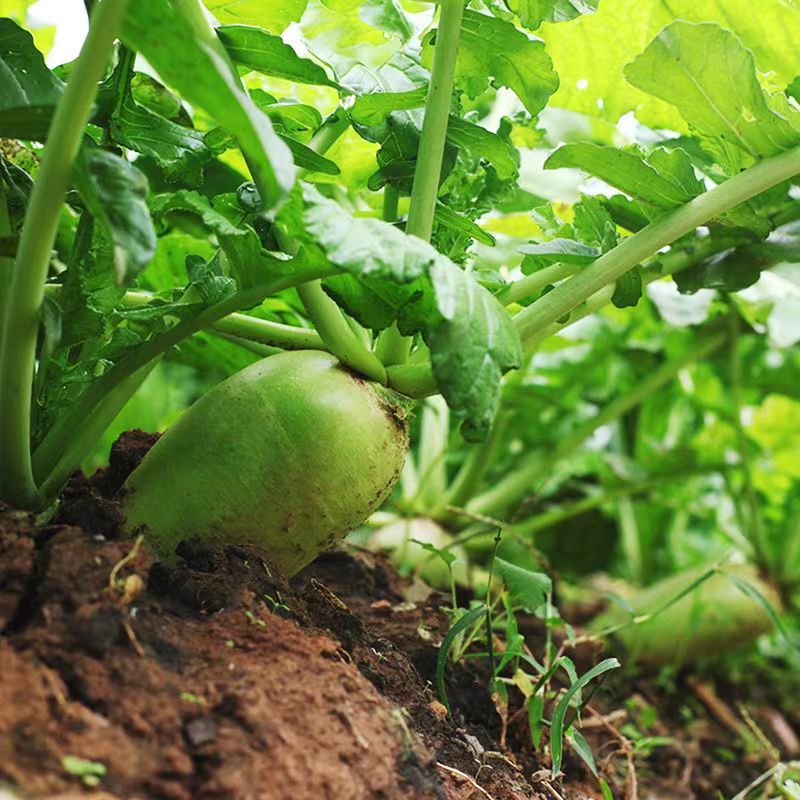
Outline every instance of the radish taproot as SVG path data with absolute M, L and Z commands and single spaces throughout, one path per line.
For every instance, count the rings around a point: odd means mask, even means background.
M 180 539 L 196 537 L 213 544 L 254 544 L 264 549 L 268 562 L 286 576 L 294 574 L 363 521 L 388 496 L 397 481 L 408 446 L 406 406 L 398 395 L 353 375 L 332 356 L 318 351 L 297 351 L 271 356 L 245 369 L 219 384 L 188 409 L 153 447 L 123 486 L 123 508 L 129 533 L 141 533 L 160 556 L 170 560 Z
M 775 588 L 760 577 L 756 569 L 749 565 L 728 566 L 724 571 L 712 572 L 704 579 L 707 570 L 695 569 L 676 574 L 657 582 L 625 601 L 627 609 L 617 604 L 593 621 L 594 630 L 606 630 L 622 626 L 614 634 L 625 647 L 630 659 L 647 666 L 686 665 L 708 656 L 716 656 L 746 645 L 773 628 L 773 622 L 764 605 L 768 604 L 780 612 L 781 600 Z M 741 586 L 750 587 L 747 594 Z

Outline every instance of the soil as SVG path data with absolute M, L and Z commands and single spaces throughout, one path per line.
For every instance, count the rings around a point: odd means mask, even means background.
M 174 566 L 154 561 L 143 545 L 120 537 L 121 514 L 113 496 L 153 442 L 154 436 L 133 430 L 116 442 L 107 468 L 88 479 L 77 474 L 64 493 L 57 515 L 45 525 L 26 513 L 0 508 L 0 797 L 201 800 L 578 800 L 602 797 L 596 780 L 570 750 L 562 775 L 552 781 L 545 747 L 534 752 L 520 693 L 513 689 L 507 707 L 492 702 L 481 658 L 448 666 L 447 686 L 452 712 L 448 717 L 434 689 L 437 649 L 449 624 L 447 597 L 396 574 L 384 558 L 352 549 L 327 552 L 288 584 L 270 572 L 258 550 L 234 546 L 214 553 L 186 538 Z M 693 676 L 674 678 L 669 692 L 657 680 L 627 677 L 604 683 L 584 713 L 584 732 L 615 798 L 707 798 L 734 794 L 781 757 L 797 756 L 800 704 L 781 709 L 766 692 L 746 699 Z M 519 620 L 532 651 L 541 650 L 544 634 L 538 619 Z M 587 646 L 569 651 L 580 672 L 601 656 L 595 647 Z

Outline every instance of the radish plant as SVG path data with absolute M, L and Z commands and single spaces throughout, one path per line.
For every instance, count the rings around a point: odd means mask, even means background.
M 599 4 L 377 0 L 243 4 L 212 0 L 99 0 L 90 4 L 89 33 L 76 61 L 50 70 L 18 15 L 0 20 L 0 137 L 0 499 L 16 507 L 45 510 L 135 392 L 165 357 L 193 357 L 206 369 L 224 356 L 230 377 L 206 393 L 159 442 L 127 482 L 122 499 L 131 533 L 143 532 L 166 558 L 182 535 L 263 545 L 276 566 L 290 575 L 368 516 L 389 495 L 401 469 L 412 401 L 440 394 L 465 441 L 483 441 L 451 485 L 439 464 L 442 442 L 425 434 L 419 452 L 424 502 L 442 516 L 449 504 L 489 517 L 503 513 L 548 474 L 548 460 L 533 452 L 493 486 L 480 487 L 504 427 L 503 407 L 550 338 L 606 306 L 635 307 L 647 287 L 674 277 L 682 291 L 743 289 L 797 248 L 789 224 L 799 216 L 791 182 L 800 171 L 800 123 L 785 54 L 759 43 L 746 3 L 723 13 L 681 2 L 667 12 L 656 1 L 646 26 L 632 20 L 631 53 L 616 44 L 576 79 L 575 71 L 624 11 L 612 0 Z M 553 150 L 544 167 L 583 171 L 612 188 L 603 196 L 583 196 L 562 216 L 525 184 L 526 152 L 543 141 Z M 490 220 L 511 212 L 535 221 L 515 263 L 492 269 Z M 669 362 L 561 442 L 557 456 L 674 376 Z M 598 134 L 558 138 L 558 107 L 586 114 L 588 98 Z M 618 148 L 604 127 L 633 110 L 640 120 L 639 144 Z M 709 324 L 685 356 L 700 360 L 722 344 Z M 767 14 L 779 15 L 780 2 L 769 0 Z

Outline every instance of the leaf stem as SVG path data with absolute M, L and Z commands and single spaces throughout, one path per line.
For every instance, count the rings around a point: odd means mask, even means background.
M 297 290 L 304 307 L 320 336 L 330 350 L 343 364 L 375 381 L 385 384 L 388 380 L 384 366 L 373 352 L 367 349 L 350 327 L 338 306 L 323 290 L 321 282 L 317 280 L 297 286 Z
M 464 0 L 440 0 L 440 18 L 436 38 L 433 64 L 414 176 L 406 232 L 428 241 L 431 237 L 452 97 Z
M 437 30 L 432 70 L 418 149 L 406 228 L 407 233 L 430 242 L 437 200 L 454 83 L 455 70 L 464 5 L 463 0 L 441 0 L 439 25 Z M 411 337 L 402 337 L 395 324 L 382 334 L 379 344 L 379 352 L 384 363 L 388 365 L 402 364 L 407 360 L 413 341 Z M 390 204 L 388 208 L 396 217 L 396 199 L 393 210 L 391 203 L 396 193 L 383 196 Z M 383 213 L 386 220 L 387 205 Z
M 376 354 L 384 365 L 403 364 L 409 356 L 411 337 L 404 337 L 400 332 L 395 322 L 390 327 L 380 333 L 376 347 Z M 399 198 L 399 193 L 397 189 L 387 184 L 383 192 L 383 203 L 382 220 L 389 222 L 397 221 Z
M 626 239 L 568 280 L 562 283 L 514 316 L 514 320 L 526 350 L 548 336 L 562 329 L 556 321 L 571 312 L 605 287 L 613 284 L 622 274 L 655 255 L 663 248 L 712 219 L 774 186 L 800 173 L 800 146 L 762 161 L 669 213 Z M 422 397 L 437 391 L 430 364 L 403 365 L 388 367 L 390 386 L 400 393 L 412 397 Z M 651 281 L 668 273 L 653 275 Z M 580 317 L 573 315 L 572 322 Z
M 36 347 L 44 285 L 63 201 L 69 186 L 73 161 L 77 154 L 96 94 L 127 7 L 127 0 L 104 0 L 95 7 L 90 22 L 89 33 L 56 109 L 23 227 L 5 315 L 4 345 L 0 359 L 0 496 L 15 505 L 24 507 L 37 504 L 37 492 L 32 469 L 30 447 L 31 392 L 35 367 Z
M 210 331 L 225 335 L 284 349 L 304 349 L 327 350 L 326 346 L 319 335 L 312 329 L 279 323 L 246 314 L 234 312 L 213 323 L 210 327 Z M 154 293 L 142 290 L 128 290 L 122 298 L 122 304 L 128 308 L 137 308 L 147 305 L 156 297 Z M 57 296 L 62 290 L 61 284 L 46 284 L 45 295 Z
M 800 172 L 800 148 L 795 148 L 762 161 L 670 212 L 620 243 L 570 279 L 559 285 L 515 316 L 515 323 L 525 346 L 530 338 L 568 313 L 605 286 L 615 281 L 622 275 L 673 242 L 726 211 Z
M 581 265 L 564 263 L 557 263 L 546 267 L 509 284 L 496 295 L 497 299 L 504 305 L 510 305 L 524 298 L 537 295 L 547 286 L 553 284 L 572 276 L 582 269 Z

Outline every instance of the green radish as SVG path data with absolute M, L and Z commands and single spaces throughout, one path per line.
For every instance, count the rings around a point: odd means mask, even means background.
M 392 563 L 399 569 L 409 569 L 431 586 L 440 589 L 448 589 L 450 585 L 449 571 L 446 562 L 436 554 L 425 548 L 423 544 L 430 544 L 440 550 L 447 549 L 456 559 L 452 564 L 453 576 L 457 583 L 468 584 L 468 565 L 465 550 L 459 545 L 451 546 L 454 538 L 434 521 L 424 516 L 410 519 L 399 519 L 375 531 L 369 541 L 369 547 L 374 550 L 389 551 L 391 555 Z
M 294 351 L 271 356 L 239 372 L 204 395 L 171 426 L 128 479 L 121 491 L 127 529 L 132 535 L 141 532 L 159 556 L 170 560 L 180 539 L 196 537 L 214 544 L 254 544 L 263 548 L 270 564 L 289 577 L 346 535 L 382 503 L 396 483 L 408 448 L 406 407 L 399 396 L 353 375 L 329 354 L 316 351 Z
M 701 568 L 677 574 L 658 582 L 626 601 L 629 611 L 617 604 L 593 621 L 594 630 L 610 629 L 636 618 L 654 615 L 639 624 L 627 624 L 615 633 L 616 638 L 623 644 L 632 660 L 648 666 L 681 665 L 694 662 L 704 657 L 720 655 L 750 643 L 760 635 L 772 631 L 773 623 L 763 603 L 741 590 L 736 581 L 747 584 L 779 613 L 781 606 L 780 598 L 774 587 L 762 580 L 753 566 L 742 565 L 711 573 L 708 578 L 701 580 L 708 571 Z

